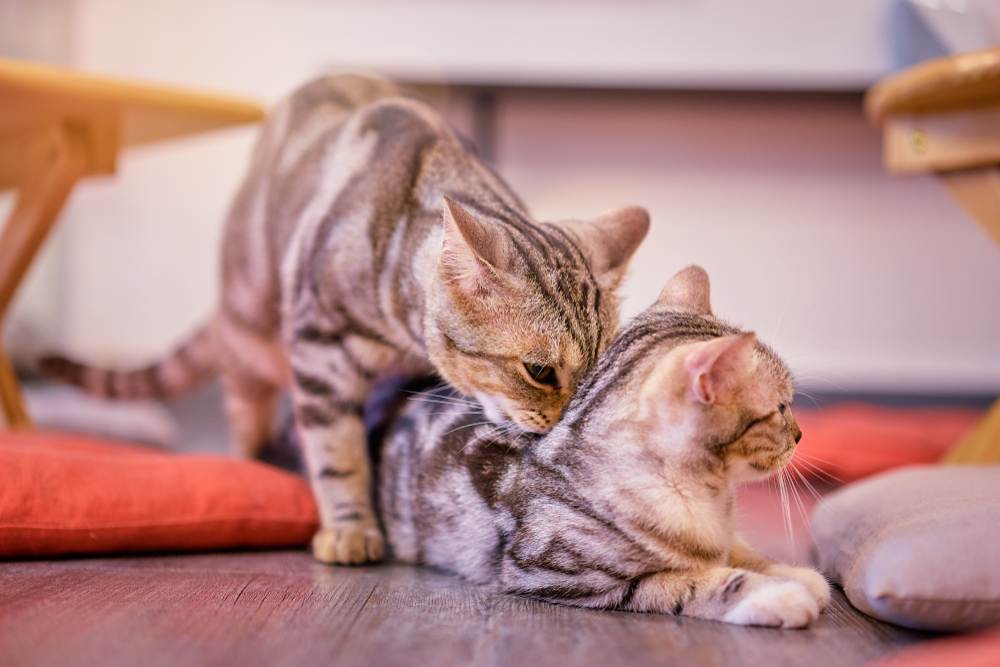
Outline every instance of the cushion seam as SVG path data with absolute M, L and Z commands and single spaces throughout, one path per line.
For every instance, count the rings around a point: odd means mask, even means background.
M 941 604 L 979 604 L 1000 605 L 1000 599 L 994 598 L 965 598 L 961 599 L 949 598 L 934 598 L 909 596 L 901 597 L 897 595 L 889 594 L 882 594 L 874 596 L 874 600 L 888 600 L 902 602 L 915 602 Z
M 318 523 L 315 519 L 270 516 L 266 517 L 241 515 L 224 515 L 201 518 L 183 519 L 170 521 L 154 522 L 139 520 L 126 522 L 86 525 L 71 527 L 55 524 L 0 523 L 0 529 L 22 529 L 68 531 L 94 530 L 110 528 L 161 527 L 195 525 L 214 522 L 251 521 L 274 523 L 292 523 L 313 524 Z

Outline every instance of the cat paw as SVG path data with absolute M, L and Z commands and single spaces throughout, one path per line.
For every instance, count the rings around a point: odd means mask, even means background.
M 342 565 L 375 562 L 383 558 L 385 549 L 383 535 L 377 527 L 363 526 L 359 525 L 350 527 L 322 528 L 314 535 L 312 542 L 312 551 L 315 558 L 323 563 Z
M 790 628 L 802 628 L 813 622 L 819 616 L 819 607 L 812 593 L 800 581 L 788 580 L 773 580 L 751 591 L 738 602 L 721 620 L 734 624 Z
M 773 576 L 790 579 L 802 583 L 813 596 L 822 612 L 831 602 L 831 591 L 830 584 L 824 576 L 812 568 L 778 564 L 769 567 L 766 574 Z

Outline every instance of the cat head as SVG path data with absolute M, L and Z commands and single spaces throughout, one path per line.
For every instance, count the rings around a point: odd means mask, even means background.
M 791 458 L 801 433 L 792 411 L 793 387 L 789 369 L 771 348 L 757 340 L 755 334 L 741 330 L 716 318 L 711 311 L 708 276 L 702 268 L 693 266 L 680 271 L 669 281 L 654 305 L 626 326 L 581 388 L 560 428 L 571 428 L 574 421 L 587 418 L 587 432 L 604 441 L 626 459 L 629 451 L 654 465 L 684 466 L 738 483 L 764 478 L 780 470 Z
M 449 199 L 444 199 L 442 244 L 429 297 L 425 327 L 428 355 L 438 371 L 456 389 L 479 400 L 488 416 L 496 422 L 512 422 L 524 431 L 546 432 L 556 423 L 581 378 L 586 374 L 617 331 L 618 299 L 616 294 L 629 260 L 648 230 L 650 216 L 638 206 L 610 212 L 591 220 L 535 224 L 508 210 L 502 218 L 480 211 L 473 212 Z

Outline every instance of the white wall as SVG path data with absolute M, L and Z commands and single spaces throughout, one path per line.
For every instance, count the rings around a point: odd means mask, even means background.
M 931 179 L 886 177 L 879 163 L 879 135 L 866 125 L 855 102 L 843 99 L 732 94 L 606 95 L 512 93 L 500 98 L 498 167 L 542 218 L 589 214 L 622 203 L 642 203 L 653 211 L 654 231 L 637 258 L 628 290 L 627 311 L 635 312 L 651 300 L 672 270 L 692 261 L 704 264 L 714 279 L 716 311 L 757 329 L 791 361 L 807 387 L 932 390 L 992 390 L 1000 386 L 1000 254 Z M 63 266 L 62 311 L 57 321 L 61 340 L 78 353 L 104 360 L 126 360 L 156 354 L 208 313 L 214 297 L 216 241 L 225 207 L 243 169 L 253 132 L 239 130 L 135 151 L 126 156 L 116 179 L 84 184 L 74 196 L 65 218 L 68 251 Z M 74 63 L 83 68 L 250 93 L 269 100 L 340 59 L 338 53 L 357 54 L 371 32 L 345 34 L 332 27 L 326 44 L 322 25 L 339 5 L 316 3 L 160 3 L 81 0 L 75 4 Z
M 894 178 L 882 172 L 878 133 L 866 125 L 854 101 L 767 98 L 763 96 L 676 94 L 651 99 L 632 95 L 611 96 L 597 101 L 562 95 L 515 97 L 502 105 L 499 157 L 502 171 L 543 217 L 586 213 L 625 203 L 642 203 L 653 212 L 653 230 L 634 263 L 627 310 L 634 312 L 652 301 L 671 272 L 688 263 L 703 263 L 713 280 L 715 311 L 757 330 L 793 364 L 805 385 L 820 388 L 949 389 L 994 389 L 1000 386 L 1000 253 L 978 226 L 962 213 L 933 178 Z
M 236 59 L 256 74 L 239 87 L 260 90 L 278 81 L 284 90 L 282 66 L 311 53 L 322 66 L 371 67 L 387 74 L 425 79 L 429 76 L 454 82 L 607 84 L 615 87 L 860 88 L 896 65 L 889 37 L 900 0 L 676 0 L 541 2 L 462 2 L 455 0 L 174 0 L 76 0 L 84 31 L 101 30 L 113 34 L 113 44 L 127 46 L 135 56 L 170 53 L 177 62 L 195 63 L 208 80 Z M 90 39 L 84 48 L 100 47 Z

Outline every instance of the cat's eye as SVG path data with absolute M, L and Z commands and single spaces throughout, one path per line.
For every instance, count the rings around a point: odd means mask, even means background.
M 535 364 L 524 362 L 523 367 L 533 381 L 539 384 L 555 388 L 559 387 L 558 375 L 552 366 Z
M 784 415 L 786 411 L 788 406 L 784 403 L 780 403 L 782 404 L 779 404 L 778 409 L 781 415 Z

